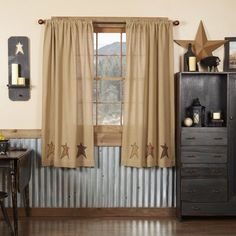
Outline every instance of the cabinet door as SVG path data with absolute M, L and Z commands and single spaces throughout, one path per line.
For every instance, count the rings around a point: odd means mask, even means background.
M 229 148 L 229 192 L 231 197 L 236 196 L 236 74 L 234 73 L 230 73 L 229 76 L 229 86 L 228 107 L 228 122 L 229 142 L 228 140 Z

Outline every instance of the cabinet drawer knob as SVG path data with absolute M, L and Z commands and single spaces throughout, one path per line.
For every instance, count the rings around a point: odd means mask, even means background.
M 195 140 L 195 137 L 187 137 L 186 140 Z
M 216 138 L 213 139 L 215 140 L 222 140 L 224 138 L 220 137 L 216 137 Z
M 196 156 L 194 155 L 188 155 L 187 158 L 196 158 Z
M 193 206 L 192 209 L 195 210 L 200 210 L 200 208 L 195 206 Z
M 223 156 L 219 155 L 215 155 L 212 157 L 217 158 L 221 158 Z
M 196 190 L 189 190 L 187 191 L 185 192 L 187 193 L 196 193 Z
M 229 119 L 232 120 L 233 120 L 233 116 L 230 116 Z
M 218 189 L 213 189 L 212 192 L 215 193 L 219 193 L 221 191 Z
M 212 170 L 212 173 L 215 174 L 222 174 L 222 171 L 218 170 Z

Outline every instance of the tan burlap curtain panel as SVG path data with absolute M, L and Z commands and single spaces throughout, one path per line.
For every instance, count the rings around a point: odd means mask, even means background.
M 53 19 L 47 21 L 45 27 L 43 63 L 43 97 L 42 142 L 42 164 L 45 166 L 51 166 L 75 168 L 81 166 L 94 166 L 94 159 L 93 154 L 94 144 L 92 114 L 92 94 L 93 72 L 93 29 L 92 22 L 83 20 L 73 19 Z
M 172 167 L 175 163 L 174 130 L 174 89 L 173 66 L 173 47 L 172 22 L 168 20 L 133 20 L 127 21 L 126 31 L 127 37 L 127 77 L 125 81 L 124 116 L 124 120 L 122 144 L 122 164 L 126 166 L 141 167 L 151 167 L 155 166 L 164 167 Z

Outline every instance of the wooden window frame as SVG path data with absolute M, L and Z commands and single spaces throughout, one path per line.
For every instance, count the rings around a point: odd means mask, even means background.
M 110 146 L 114 147 L 117 146 L 121 146 L 122 136 L 122 124 L 120 125 L 94 125 L 94 140 L 95 146 Z M 96 22 L 95 24 L 94 22 L 94 33 L 125 33 L 125 24 L 123 23 L 100 23 Z M 95 80 L 112 80 L 121 80 L 125 80 L 125 78 L 121 77 L 106 77 L 101 78 L 96 76 Z

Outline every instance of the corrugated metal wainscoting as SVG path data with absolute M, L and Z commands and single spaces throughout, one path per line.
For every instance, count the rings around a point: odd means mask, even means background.
M 120 165 L 120 147 L 105 147 L 95 148 L 96 168 L 85 168 L 71 169 L 63 168 L 41 167 L 41 139 L 12 139 L 10 145 L 25 148 L 29 148 L 33 150 L 32 159 L 32 174 L 30 184 L 30 207 L 51 208 L 71 208 L 90 207 L 94 208 L 127 207 L 175 207 L 175 168 L 134 168 L 124 167 Z M 0 173 L 0 189 L 9 190 L 8 179 L 2 170 Z M 18 203 L 22 206 L 22 202 L 19 197 Z M 9 206 L 12 204 L 8 201 L 5 205 Z

